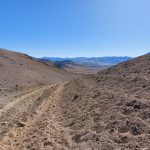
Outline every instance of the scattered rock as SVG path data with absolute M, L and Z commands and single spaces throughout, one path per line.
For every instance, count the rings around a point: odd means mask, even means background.
M 44 146 L 52 145 L 53 144 L 49 141 L 45 141 L 44 144 Z
M 126 143 L 127 143 L 127 138 L 128 140 L 127 136 L 120 136 L 116 138 L 115 137 L 114 142 L 119 144 Z
M 81 135 L 77 134 L 73 136 L 72 139 L 74 141 L 77 143 L 80 143 L 81 142 L 80 137 L 81 139 Z
M 25 127 L 25 123 L 23 122 L 18 122 L 17 125 L 19 127 Z
M 129 106 L 134 108 L 135 109 L 141 109 L 141 104 L 135 100 L 134 101 L 128 102 L 127 102 L 126 106 Z
M 133 126 L 132 125 L 131 130 L 132 135 L 137 135 L 141 134 L 141 131 L 139 127 L 137 126 Z
M 79 96 L 76 94 L 73 99 L 74 100 L 76 100 Z
M 139 116 L 143 119 L 145 120 L 146 119 L 150 119 L 150 112 L 148 111 L 144 111 L 146 112 L 142 112 Z
M 129 131 L 129 127 L 127 126 L 122 126 L 118 128 L 119 133 L 125 133 Z
M 3 122 L 2 125 L 2 126 L 7 124 L 7 122 Z
M 76 122 L 71 122 L 70 124 L 69 122 L 69 127 L 73 126 L 75 123 Z
M 96 139 L 98 140 L 98 138 L 97 138 L 95 133 L 93 132 L 89 132 L 91 133 L 87 133 L 87 134 L 82 136 L 80 139 L 80 141 L 84 142 L 83 141 L 85 142 L 89 140 L 93 139 L 97 140 Z

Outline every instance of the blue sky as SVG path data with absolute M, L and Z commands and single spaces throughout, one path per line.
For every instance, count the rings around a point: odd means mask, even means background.
M 0 0 L 0 47 L 3 48 L 19 51 L 36 57 L 49 56 L 69 57 L 82 56 L 138 56 L 150 51 L 150 0 Z

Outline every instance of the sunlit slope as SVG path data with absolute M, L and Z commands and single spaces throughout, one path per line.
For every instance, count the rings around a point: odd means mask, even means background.
M 0 49 L 0 87 L 3 88 L 19 86 L 32 86 L 36 85 L 49 84 L 63 81 L 68 80 L 73 77 L 73 74 L 72 74 L 57 67 L 55 67 L 51 62 L 51 66 L 50 64 L 46 64 L 42 62 L 32 59 L 30 56 L 23 54 L 15 52 L 8 51 L 6 50 Z

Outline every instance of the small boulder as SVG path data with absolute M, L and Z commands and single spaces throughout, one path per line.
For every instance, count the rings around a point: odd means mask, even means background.
M 77 99 L 79 96 L 77 94 L 73 97 L 73 101 Z
M 19 127 L 24 127 L 25 125 L 25 123 L 23 122 L 18 122 L 17 125 Z
M 2 125 L 2 126 L 7 124 L 7 122 L 3 122 Z

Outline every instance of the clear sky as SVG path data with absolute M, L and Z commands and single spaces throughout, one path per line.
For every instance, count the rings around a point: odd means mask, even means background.
M 0 47 L 23 52 L 36 57 L 49 56 L 69 57 L 82 56 L 136 56 L 146 53 L 150 51 L 150 0 L 0 0 Z

